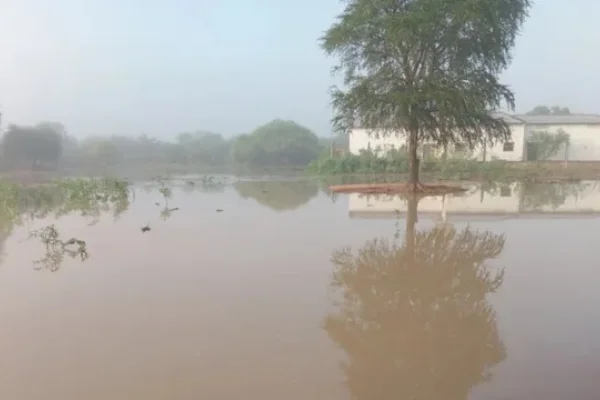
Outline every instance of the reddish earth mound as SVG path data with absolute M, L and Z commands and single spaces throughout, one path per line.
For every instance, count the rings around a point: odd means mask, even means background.
M 425 184 L 419 183 L 416 185 L 405 183 L 378 183 L 374 184 L 354 184 L 334 185 L 329 187 L 329 190 L 335 193 L 349 193 L 372 194 L 409 194 L 438 195 L 453 193 L 457 193 L 466 191 L 466 189 L 461 187 L 441 184 Z

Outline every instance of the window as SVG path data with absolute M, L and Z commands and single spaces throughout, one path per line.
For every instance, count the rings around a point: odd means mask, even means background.
M 512 193 L 511 187 L 507 186 L 503 186 L 505 187 L 501 187 L 500 192 L 500 196 L 503 197 L 511 197 Z
M 510 152 L 514 151 L 514 142 L 505 142 L 503 147 L 503 151 L 506 152 Z

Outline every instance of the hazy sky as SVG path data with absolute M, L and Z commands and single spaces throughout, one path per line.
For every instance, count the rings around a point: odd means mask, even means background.
M 323 136 L 331 133 L 328 87 L 335 82 L 329 71 L 335 60 L 326 58 L 318 46 L 317 39 L 341 9 L 339 0 L 233 0 L 227 1 L 183 0 L 0 0 L 0 104 L 4 123 L 33 123 L 46 120 L 63 122 L 71 134 L 79 137 L 97 134 L 146 134 L 166 138 L 187 130 L 206 129 L 229 135 L 246 132 L 274 118 L 293 119 Z M 600 0 L 537 0 L 515 50 L 513 64 L 502 78 L 513 87 L 517 98 L 517 111 L 525 111 L 540 103 L 565 105 L 578 112 L 600 112 L 598 97 L 600 90 Z

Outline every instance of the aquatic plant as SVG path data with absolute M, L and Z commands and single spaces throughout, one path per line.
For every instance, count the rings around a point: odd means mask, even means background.
M 79 256 L 81 261 L 85 261 L 89 256 L 86 242 L 80 239 L 75 238 L 71 238 L 65 241 L 61 240 L 59 233 L 54 225 L 50 225 L 38 230 L 32 231 L 29 237 L 39 239 L 45 248 L 45 256 L 38 260 L 34 261 L 34 269 L 47 269 L 53 272 L 57 271 L 60 267 L 66 254 L 72 258 Z
M 134 195 L 127 181 L 112 179 L 63 179 L 42 184 L 25 186 L 10 182 L 0 181 L 0 231 L 4 233 L 5 237 L 12 232 L 15 227 L 23 225 L 27 221 L 33 221 L 49 217 L 57 218 L 74 213 L 91 219 L 90 224 L 98 223 L 100 215 L 111 212 L 115 219 L 128 208 L 130 203 L 130 194 Z M 78 254 L 83 262 L 88 256 L 85 240 L 74 238 L 66 240 L 61 239 L 54 225 L 49 225 L 44 228 L 30 232 L 30 238 L 38 238 L 46 248 L 46 256 L 40 260 L 34 262 L 37 269 L 57 270 L 65 254 L 75 258 Z

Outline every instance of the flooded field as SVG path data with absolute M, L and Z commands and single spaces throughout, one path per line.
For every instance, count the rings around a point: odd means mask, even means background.
M 107 182 L 90 196 L 88 186 L 67 185 L 59 195 L 31 191 L 27 201 L 16 201 L 14 189 L 4 190 L 0 213 L 0 358 L 0 399 L 32 400 L 179 399 L 499 399 L 596 399 L 600 390 L 600 290 L 600 183 L 536 184 L 527 183 L 471 185 L 463 195 L 428 197 L 415 202 L 392 196 L 331 195 L 316 181 L 186 179 L 137 183 L 130 189 Z

